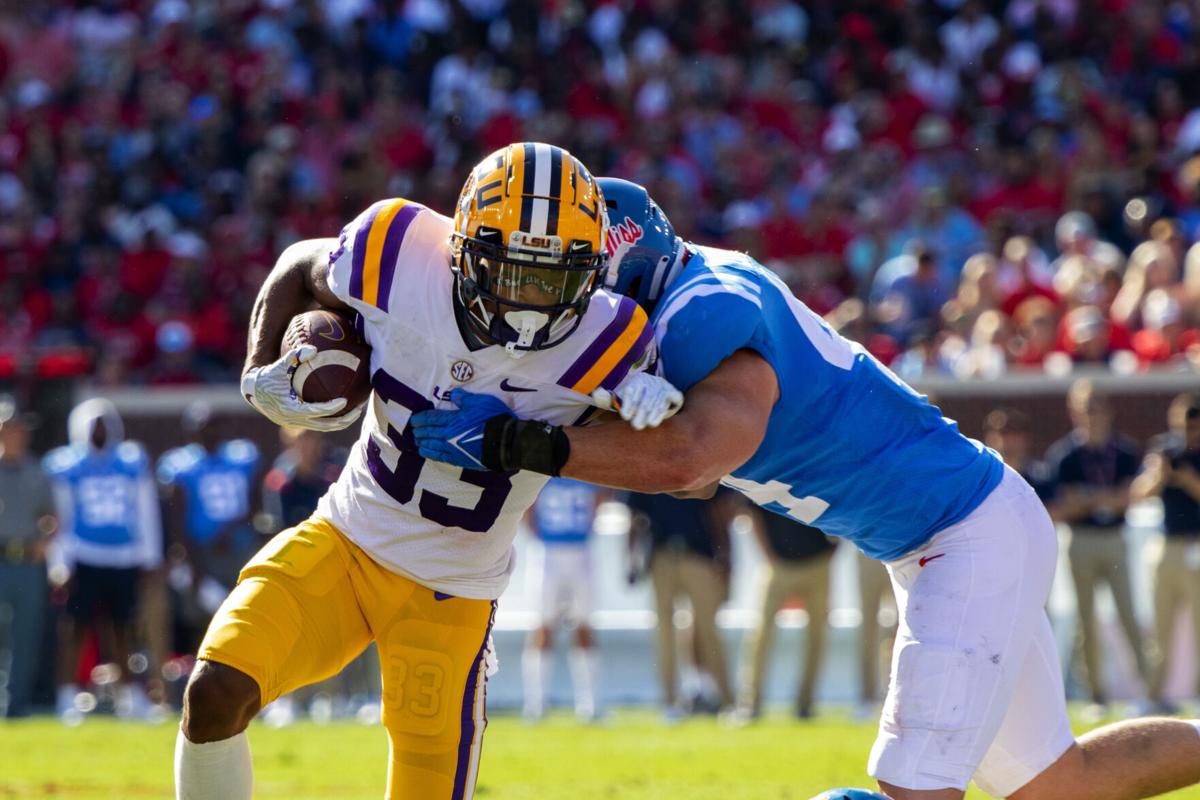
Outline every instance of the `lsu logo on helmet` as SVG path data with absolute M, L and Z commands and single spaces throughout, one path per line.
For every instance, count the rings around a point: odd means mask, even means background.
M 451 265 L 460 299 L 467 310 L 467 321 L 473 333 L 485 342 L 503 345 L 513 357 L 559 344 L 576 329 L 607 264 L 606 241 L 608 217 L 603 195 L 587 168 L 567 151 L 551 144 L 515 143 L 486 157 L 473 170 L 463 188 L 456 210 L 451 245 Z

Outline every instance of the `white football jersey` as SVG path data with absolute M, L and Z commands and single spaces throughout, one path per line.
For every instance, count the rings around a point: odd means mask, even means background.
M 465 343 L 455 318 L 449 240 L 453 221 L 416 203 L 395 199 L 377 202 L 346 227 L 330 259 L 330 288 L 357 312 L 356 324 L 371 348 L 372 393 L 359 438 L 339 479 L 322 499 L 316 511 L 381 564 L 438 592 L 476 599 L 495 599 L 504 591 L 513 566 L 513 540 L 518 522 L 548 477 L 525 471 L 510 474 L 468 470 L 421 458 L 408 424 L 411 414 L 429 408 L 452 408 L 447 394 L 458 387 L 499 397 L 519 416 L 563 425 L 582 424 L 596 411 L 589 394 L 597 387 L 616 388 L 628 376 L 654 362 L 653 332 L 644 313 L 633 300 L 597 290 L 577 330 L 558 346 L 512 358 L 498 345 L 472 351 Z

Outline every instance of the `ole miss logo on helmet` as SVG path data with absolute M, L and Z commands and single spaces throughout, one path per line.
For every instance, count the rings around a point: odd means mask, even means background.
M 610 225 L 606 234 L 605 247 L 611 261 L 616 262 L 619 256 L 643 238 L 644 228 L 627 215 L 622 222 Z

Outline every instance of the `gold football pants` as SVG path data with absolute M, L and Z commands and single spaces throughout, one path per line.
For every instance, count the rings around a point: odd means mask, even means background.
M 373 640 L 377 642 L 382 672 L 382 716 L 391 747 L 386 798 L 397 800 L 467 800 L 473 795 L 486 720 L 484 711 L 486 655 L 495 602 L 454 597 L 437 592 L 381 567 L 325 520 L 314 517 L 275 536 L 241 571 L 239 583 L 217 612 L 200 647 L 199 658 L 231 666 L 256 679 L 264 705 L 300 687 L 335 675 Z

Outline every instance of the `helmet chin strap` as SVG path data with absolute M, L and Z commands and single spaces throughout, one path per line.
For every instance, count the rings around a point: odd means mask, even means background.
M 504 316 L 505 321 L 518 335 L 517 340 L 508 342 L 505 346 L 506 353 L 515 360 L 524 356 L 529 350 L 538 331 L 549 323 L 549 316 L 545 313 L 531 310 L 507 311 Z

